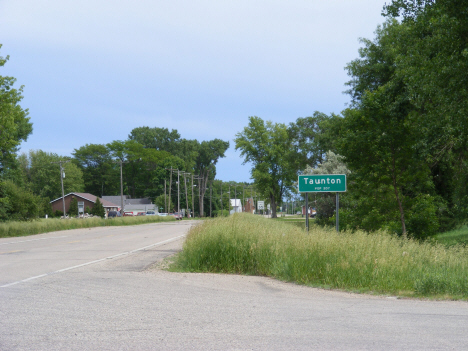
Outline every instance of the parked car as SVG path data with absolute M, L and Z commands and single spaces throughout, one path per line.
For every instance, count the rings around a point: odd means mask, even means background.
M 108 219 L 109 218 L 121 217 L 121 215 L 119 211 L 109 211 L 107 215 Z
M 156 212 L 152 210 L 148 210 L 147 212 L 146 210 L 146 215 L 149 216 L 153 216 L 158 214 Z
M 123 216 L 134 216 L 134 215 L 133 211 L 125 211 L 123 214 Z
M 183 216 L 182 217 L 182 213 L 176 212 L 174 213 L 168 214 L 172 216 L 177 220 L 182 220 Z
M 145 216 L 146 214 L 146 212 L 137 212 L 136 216 Z
M 159 213 L 156 215 L 163 216 L 168 216 L 168 213 Z

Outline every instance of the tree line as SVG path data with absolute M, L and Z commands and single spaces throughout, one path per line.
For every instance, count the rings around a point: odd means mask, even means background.
M 468 144 L 468 8 L 464 1 L 442 0 L 393 0 L 382 9 L 386 21 L 376 29 L 374 39 L 362 39 L 358 57 L 346 66 L 350 79 L 347 85 L 351 103 L 340 115 L 327 115 L 317 112 L 311 117 L 301 118 L 289 125 L 267 122 L 258 117 L 250 117 L 248 126 L 236 136 L 236 148 L 241 151 L 244 161 L 253 165 L 251 173 L 256 185 L 275 203 L 281 200 L 285 193 L 294 191 L 297 174 L 308 174 L 327 168 L 330 163 L 342 164 L 349 173 L 348 192 L 342 196 L 340 218 L 343 227 L 352 229 L 359 228 L 370 231 L 385 229 L 403 236 L 426 237 L 464 222 L 468 216 L 468 169 L 467 160 Z M 329 195 L 317 195 L 318 223 L 333 223 L 333 198 Z M 334 156 L 333 160 L 326 159 L 328 150 Z
M 275 218 L 278 204 L 296 193 L 298 174 L 325 173 L 348 173 L 348 192 L 342 195 L 340 203 L 340 222 L 343 228 L 373 230 L 384 229 L 403 236 L 426 237 L 464 222 L 468 214 L 468 167 L 467 163 L 468 125 L 468 89 L 468 10 L 463 1 L 443 0 L 394 0 L 383 7 L 384 23 L 377 28 L 373 39 L 362 39 L 358 57 L 345 66 L 350 79 L 347 83 L 351 104 L 339 114 L 325 114 L 317 111 L 311 116 L 298 118 L 292 123 L 274 123 L 255 116 L 249 117 L 248 125 L 234 137 L 235 146 L 246 164 L 250 165 L 255 191 L 270 203 Z M 199 190 L 197 210 L 202 214 L 207 214 L 208 199 L 218 198 L 209 208 L 227 208 L 226 184 L 215 180 L 217 160 L 224 155 L 230 143 L 218 139 L 204 142 L 182 139 L 175 129 L 140 127 L 131 131 L 127 141 L 117 141 L 104 145 L 86 145 L 74 151 L 72 160 L 65 165 L 69 183 L 76 181 L 75 187 L 97 195 L 118 193 L 120 160 L 124 171 L 125 191 L 133 197 L 149 197 L 161 204 L 165 178 L 170 179 L 170 168 L 197 175 Z M 28 155 L 14 156 L 17 147 L 32 131 L 27 111 L 19 107 L 22 89 L 11 89 L 14 78 L 2 77 L 1 114 L 3 131 L 0 135 L 1 159 L 1 190 L 0 215 L 17 213 L 7 196 L 13 196 L 26 199 L 59 197 L 59 186 L 41 180 L 50 179 L 41 158 L 48 157 L 53 161 L 60 156 L 32 150 Z M 329 224 L 334 222 L 334 195 L 320 194 L 311 199 L 317 207 L 317 223 Z M 22 211 L 33 211 L 25 206 Z M 184 189 L 187 197 L 192 193 Z M 50 161 L 47 167 L 55 168 Z

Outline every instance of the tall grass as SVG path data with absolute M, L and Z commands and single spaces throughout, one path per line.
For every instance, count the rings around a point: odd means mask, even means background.
M 8 222 L 0 223 L 0 237 L 7 237 L 24 236 L 49 232 L 73 229 L 86 228 L 105 226 L 119 226 L 132 225 L 168 221 L 174 221 L 175 219 L 171 216 L 166 217 L 154 216 L 136 216 L 134 217 L 123 217 L 104 219 L 99 217 L 75 219 L 56 219 L 52 218 L 46 219 L 42 219 L 26 222 Z
M 301 229 L 281 222 L 244 214 L 240 214 L 207 222 L 191 229 L 182 250 L 171 269 L 198 272 L 212 272 L 233 273 L 268 276 L 301 284 L 361 292 L 371 292 L 405 296 L 428 296 L 455 299 L 468 299 L 468 250 L 462 247 L 447 248 L 441 245 L 402 239 L 383 232 L 368 234 L 364 232 L 342 233 L 312 226 L 308 233 Z

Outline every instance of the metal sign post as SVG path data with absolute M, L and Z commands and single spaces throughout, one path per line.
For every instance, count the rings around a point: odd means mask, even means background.
M 339 194 L 337 191 L 336 196 L 336 231 L 339 232 Z
M 317 193 L 318 192 L 336 192 L 336 229 L 339 233 L 339 193 L 347 191 L 346 175 L 342 174 L 327 174 L 325 175 L 300 175 L 298 178 L 298 188 L 299 192 L 304 192 L 306 196 L 306 225 L 307 231 L 309 230 L 308 211 L 308 193 L 311 192 Z

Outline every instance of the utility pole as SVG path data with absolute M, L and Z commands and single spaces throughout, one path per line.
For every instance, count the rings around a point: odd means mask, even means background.
M 170 170 L 170 177 L 169 194 L 168 204 L 169 213 L 171 210 L 171 199 L 172 181 L 172 175 L 173 171 L 177 171 L 179 176 L 179 170 L 177 169 L 173 169 L 171 165 L 171 168 L 165 168 L 166 170 Z M 180 212 L 180 208 L 179 208 L 179 212 Z M 178 203 L 178 208 L 179 206 L 179 204 Z M 178 195 L 179 197 L 179 194 Z
M 190 173 L 185 173 L 185 172 L 183 173 L 184 177 L 185 194 L 186 196 L 186 204 L 187 218 L 189 217 L 188 200 L 187 186 L 186 181 L 186 175 L 190 175 Z
M 222 192 L 222 180 L 221 183 L 221 195 L 220 199 L 221 203 L 221 216 L 223 216 L 223 207 Z
M 165 201 L 164 206 L 164 212 L 167 213 L 167 208 L 166 193 L 166 180 L 164 180 L 164 191 L 165 189 L 164 197 Z
M 235 186 L 235 201 L 234 205 L 235 209 L 235 213 L 239 212 L 237 210 L 237 183 Z
M 199 195 L 198 200 L 199 198 L 199 217 L 202 217 L 202 213 L 200 212 L 201 208 L 200 203 L 201 193 L 200 180 L 203 179 L 203 178 L 198 175 L 192 175 L 192 207 L 194 207 L 193 202 L 193 182 L 194 178 L 196 180 L 198 180 L 198 186 L 197 184 L 199 194 L 197 195 Z M 195 214 L 194 208 L 193 211 Z
M 180 174 L 179 170 L 177 170 L 178 180 L 178 212 L 180 216 Z
M 168 206 L 168 211 L 170 214 L 171 210 L 171 198 L 172 182 L 172 168 L 171 166 L 170 177 L 169 191 Z
M 64 164 L 70 162 L 70 160 L 62 161 L 63 160 L 56 162 L 50 162 L 53 164 L 59 164 L 60 168 L 61 186 L 62 196 L 63 214 L 64 219 L 66 216 L 65 208 L 64 191 L 64 186 L 63 182 L 64 174 L 64 169 L 62 165 L 62 163 Z
M 191 184 L 192 200 L 192 211 L 193 217 L 195 217 L 194 204 L 194 193 L 193 189 L 194 185 L 193 182 L 194 176 L 192 173 L 191 180 Z
M 121 160 L 119 160 L 120 166 L 120 181 L 121 199 L 121 213 L 123 216 L 124 209 L 123 192 L 123 172 L 122 168 L 123 168 L 122 164 L 125 163 Z
M 212 216 L 212 183 L 211 181 L 210 192 L 210 219 Z

